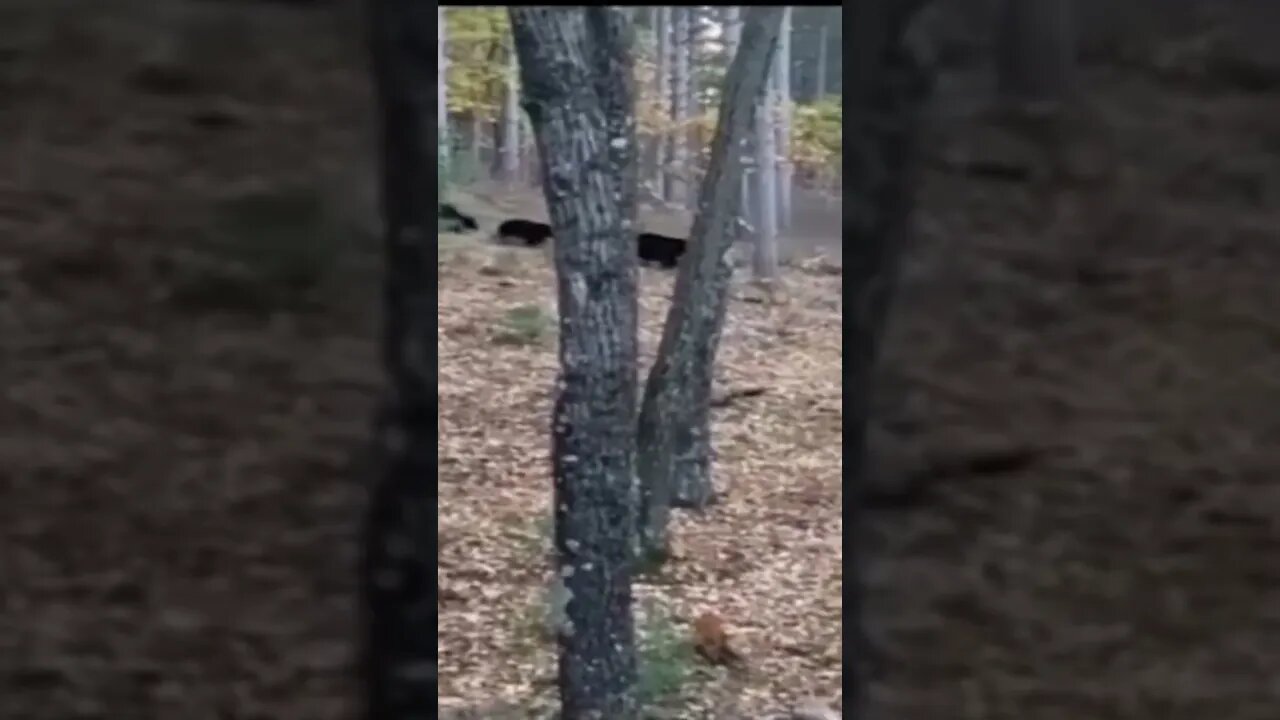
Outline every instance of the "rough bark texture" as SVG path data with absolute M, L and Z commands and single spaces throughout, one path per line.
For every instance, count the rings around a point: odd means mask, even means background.
M 672 20 L 673 8 L 665 5 L 658 8 L 658 17 L 656 29 L 657 47 L 656 89 L 660 112 L 669 113 L 671 100 Z M 659 199 L 665 203 L 671 199 L 668 181 L 668 168 L 671 158 L 671 140 L 669 135 L 659 129 L 658 138 L 656 188 Z
M 847 144 L 843 231 L 847 296 L 851 305 L 847 313 L 844 414 L 846 425 L 845 455 L 846 491 L 854 500 L 845 528 L 855 539 L 845 557 L 851 581 L 845 584 L 846 646 L 854 649 L 853 690 L 845 698 L 845 717 L 864 718 L 862 688 L 864 653 L 859 556 L 861 533 L 860 513 L 867 462 L 867 431 L 873 372 L 904 246 L 907 240 L 912 209 L 919 120 L 932 85 L 932 72 L 906 44 L 906 29 L 927 0 L 862 0 L 850 4 L 852 37 L 848 46 L 852 54 L 847 72 L 845 120 Z
M 701 190 L 688 253 L 683 259 L 655 363 L 648 377 L 638 425 L 638 469 L 641 493 L 640 552 L 647 561 L 659 560 L 665 555 L 667 521 L 671 504 L 700 507 L 712 501 L 709 401 L 713 369 L 728 300 L 728 285 L 733 270 L 725 258 L 735 236 L 735 216 L 741 193 L 742 156 L 737 148 L 753 127 L 757 99 L 768 77 L 769 63 L 776 49 L 782 9 L 774 7 L 753 7 L 745 11 L 739 50 L 729 69 L 707 173 Z
M 790 159 L 790 146 L 792 118 L 791 107 L 792 96 L 791 67 L 792 58 L 791 47 L 792 26 L 791 21 L 791 8 L 787 7 L 784 11 L 777 58 L 775 62 L 776 77 L 777 125 L 778 189 L 779 193 L 778 214 L 780 227 L 784 229 L 790 228 L 792 221 L 792 196 L 793 174 Z
M 365 528 L 361 581 L 367 636 L 365 640 L 366 718 L 392 720 L 434 717 L 437 686 L 436 647 L 436 584 L 429 585 L 436 563 L 436 497 L 437 423 L 434 356 L 437 279 L 433 273 L 434 244 L 431 160 L 435 155 L 425 131 L 431 97 L 426 79 L 426 39 L 431 27 L 430 8 L 414 0 L 371 0 L 369 18 L 374 77 L 381 118 L 382 204 L 385 223 L 386 270 L 384 308 L 383 362 L 390 381 L 389 395 L 382 408 L 377 430 L 382 469 L 374 484 Z
M 999 89 L 1004 98 L 1017 102 L 1055 103 L 1064 100 L 1074 88 L 1076 72 L 1076 25 L 1072 10 L 1073 0 L 1005 0 L 1001 13 L 997 37 L 997 64 Z
M 688 177 L 690 170 L 687 123 L 690 115 L 690 64 L 691 52 L 690 31 L 692 7 L 673 7 L 672 45 L 674 50 L 674 75 L 672 93 L 672 122 L 676 126 L 671 136 L 671 162 L 676 172 L 669 175 L 670 191 L 669 200 L 685 207 L 690 205 Z
M 631 589 L 637 333 L 637 261 L 634 247 L 635 185 L 635 137 L 631 81 L 630 23 L 621 11 L 599 7 L 583 9 L 519 7 L 510 10 L 528 112 L 542 159 L 544 189 L 554 230 L 560 324 L 560 382 L 552 422 L 557 570 L 566 604 L 560 635 L 559 678 L 563 720 L 629 720 L 637 715 L 632 689 L 636 673 Z

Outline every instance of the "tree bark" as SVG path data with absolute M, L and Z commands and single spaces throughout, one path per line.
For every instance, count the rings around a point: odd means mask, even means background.
M 658 10 L 658 20 L 656 29 L 657 45 L 656 87 L 660 113 L 661 117 L 667 117 L 671 111 L 672 33 L 672 15 L 674 8 L 667 6 L 660 6 Z M 664 127 L 659 127 L 657 135 L 657 161 L 656 190 L 659 200 L 665 204 L 671 198 L 668 180 L 668 168 L 671 158 L 671 137 Z
M 846 170 L 843 228 L 847 279 L 852 312 L 847 315 L 846 343 L 851 349 L 845 369 L 844 415 L 846 419 L 846 493 L 854 499 L 845 529 L 855 538 L 845 559 L 852 581 L 846 583 L 846 647 L 854 648 L 855 663 L 852 692 L 845 699 L 845 717 L 864 718 L 862 683 L 865 645 L 858 550 L 861 545 L 861 510 L 867 471 L 867 433 L 874 370 L 908 232 L 913 206 L 919 121 L 932 86 L 933 72 L 906 44 L 906 28 L 928 0 L 860 0 L 850 5 L 853 36 L 848 46 L 854 54 L 844 88 L 849 103 L 845 111 L 846 135 L 851 141 Z
M 631 590 L 637 343 L 637 260 L 635 250 L 635 127 L 632 112 L 631 25 L 622 11 L 603 7 L 571 8 L 511 7 L 510 11 L 526 104 L 542 159 L 543 186 L 556 239 L 554 246 L 560 320 L 560 378 L 552 422 L 557 586 L 567 603 L 559 633 L 559 681 L 563 720 L 631 720 L 637 713 L 633 692 L 636 670 Z
M 509 65 L 504 106 L 502 156 L 502 176 L 505 183 L 513 184 L 519 179 L 519 130 L 520 122 L 518 101 L 519 97 L 518 75 L 519 71 L 518 61 L 514 48 L 512 48 L 508 60 Z
M 382 211 L 385 223 L 386 272 L 383 299 L 385 318 L 382 343 L 383 364 L 390 381 L 390 393 L 383 403 L 376 431 L 382 469 L 373 486 L 364 530 L 360 580 L 365 629 L 364 647 L 365 713 L 370 720 L 424 718 L 434 711 L 437 682 L 435 635 L 437 585 L 429 585 L 437 558 L 436 525 L 437 396 L 431 394 L 438 374 L 430 348 L 435 344 L 436 276 L 427 269 L 435 267 L 428 157 L 433 156 L 425 130 L 427 94 L 426 34 L 430 29 L 429 6 L 412 0 L 371 0 L 369 7 L 369 39 L 380 119 Z
M 820 101 L 826 96 L 826 89 L 828 42 L 828 28 L 824 25 L 820 28 L 818 56 L 816 72 L 814 101 Z
M 750 132 L 755 120 L 756 102 L 768 76 L 770 60 L 776 48 L 782 9 L 775 7 L 753 7 L 745 11 L 740 46 L 726 77 L 716 133 L 713 139 L 707 176 L 702 185 L 688 253 L 683 258 L 655 363 L 648 376 L 637 429 L 637 464 L 641 498 L 639 552 L 646 562 L 658 562 L 666 555 L 666 529 L 671 505 L 702 507 L 713 501 L 709 407 L 712 373 L 728 301 L 728 285 L 733 270 L 725 258 L 736 234 L 735 212 L 740 203 L 742 162 L 739 144 Z
M 447 87 L 447 72 L 448 60 L 446 52 L 446 23 L 443 7 L 437 7 L 438 47 L 437 63 L 438 67 L 437 90 L 438 96 L 437 141 L 438 147 L 437 152 L 438 176 L 449 177 L 449 133 L 447 100 L 448 96 Z M 370 0 L 375 3 L 379 0 Z
M 1019 103 L 1053 104 L 1065 101 L 1074 88 L 1076 79 L 1076 31 L 1072 0 L 1004 0 L 997 36 L 997 69 L 999 90 L 1004 99 Z
M 767 85 L 758 101 L 759 105 L 755 120 L 756 177 L 757 183 L 756 233 L 753 257 L 753 271 L 756 279 L 771 280 L 778 276 L 778 251 L 777 246 L 778 224 L 778 185 L 775 125 L 775 93 Z
M 672 43 L 674 51 L 674 77 L 672 93 L 672 120 L 675 128 L 671 136 L 672 155 L 671 162 L 675 171 L 669 176 L 670 190 L 670 201 L 685 207 L 689 207 L 689 184 L 686 179 L 690 173 L 688 142 L 689 97 L 691 85 L 690 78 L 690 56 L 691 52 L 690 31 L 692 7 L 672 7 L 674 18 L 672 33 Z
M 792 88 L 791 81 L 791 36 L 792 32 L 791 19 L 791 8 L 787 7 L 784 11 L 778 52 L 775 62 L 777 117 L 778 213 L 779 226 L 783 229 L 790 228 L 792 221 L 792 168 L 790 160 L 791 114 Z

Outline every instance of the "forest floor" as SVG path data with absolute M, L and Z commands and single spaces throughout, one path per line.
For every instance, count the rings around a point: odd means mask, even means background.
M 26 720 L 341 719 L 353 717 L 354 560 L 368 466 L 362 454 L 381 381 L 376 347 L 379 246 L 373 234 L 370 93 L 358 41 L 342 13 L 217 2 L 161 12 L 145 0 L 112 0 L 93 13 L 67 0 L 0 0 L 0 378 L 0 672 L 0 717 Z M 998 445 L 1033 450 L 1033 462 L 1004 475 L 973 473 L 940 481 L 919 506 L 877 512 L 869 529 L 873 702 L 888 718 L 1272 720 L 1280 700 L 1280 413 L 1280 100 L 1271 67 L 1220 61 L 1215 44 L 1175 43 L 1155 61 L 1092 65 L 1085 80 L 1091 110 L 1070 144 L 1098 170 L 1002 182 L 957 173 L 964 156 L 1028 151 L 986 124 L 958 122 L 934 137 L 920 200 L 919 241 L 908 262 L 886 362 L 883 427 L 918 463 Z M 776 299 L 741 288 L 731 308 L 718 377 L 727 390 L 767 385 L 769 391 L 716 411 L 717 475 L 726 499 L 702 517 L 677 517 L 674 563 L 637 587 L 644 629 L 674 628 L 674 655 L 689 617 L 707 609 L 724 616 L 750 668 L 743 677 L 697 663 L 680 720 L 781 707 L 806 695 L 837 699 L 841 684 L 841 290 L 838 276 L 793 267 Z M 534 706 L 551 698 L 553 666 L 541 631 L 548 506 L 546 417 L 554 369 L 550 272 L 539 254 L 479 249 L 442 237 L 440 263 L 441 707 Z M 651 350 L 671 277 L 644 271 L 644 346 Z M 274 194 L 273 203 L 231 202 L 250 192 Z

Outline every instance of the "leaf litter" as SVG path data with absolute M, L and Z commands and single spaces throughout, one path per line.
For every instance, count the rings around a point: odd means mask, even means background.
M 736 705 L 763 710 L 806 696 L 837 696 L 841 687 L 840 631 L 842 539 L 840 390 L 841 386 L 841 318 L 829 299 L 840 296 L 839 277 L 798 276 L 785 303 L 731 303 L 716 374 L 719 388 L 765 387 L 768 391 L 714 411 L 716 459 L 714 476 L 723 500 L 699 516 L 677 514 L 672 530 L 673 558 L 656 577 L 636 579 L 637 605 L 661 606 L 691 643 L 693 620 L 712 611 L 725 619 L 751 671 L 746 683 L 707 666 L 682 694 L 678 717 L 713 717 L 726 709 L 720 697 L 731 685 Z M 546 637 L 533 647 L 511 627 L 546 599 L 550 503 L 549 421 L 556 364 L 554 339 L 530 345 L 495 344 L 483 328 L 499 326 L 510 309 L 541 301 L 554 312 L 554 276 L 544 256 L 531 252 L 520 265 L 501 260 L 506 270 L 496 275 L 490 250 L 440 261 L 440 585 L 450 599 L 440 607 L 441 704 L 474 707 L 497 701 L 549 708 L 554 698 L 554 644 Z M 672 274 L 642 270 L 640 384 L 653 358 L 672 289 Z M 789 336 L 784 344 L 776 339 L 784 327 Z

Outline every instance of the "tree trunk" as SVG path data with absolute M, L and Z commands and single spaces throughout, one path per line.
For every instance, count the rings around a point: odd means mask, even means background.
M 725 31 L 727 55 L 727 65 L 731 66 L 740 45 L 741 29 L 741 9 L 737 5 L 725 9 Z M 740 221 L 744 220 L 753 224 L 749 216 L 749 208 L 753 207 L 750 197 L 750 174 L 744 160 L 743 170 L 740 180 L 741 185 L 739 205 L 737 211 Z M 737 151 L 742 154 L 747 155 L 751 152 L 750 141 L 750 136 L 743 138 Z
M 671 67 L 672 53 L 671 40 L 672 17 L 673 7 L 661 6 L 658 13 L 657 36 L 657 68 L 656 87 L 660 113 L 660 117 L 667 117 L 671 111 Z M 664 203 L 671 200 L 667 169 L 671 159 L 671 139 L 665 128 L 659 127 L 657 135 L 657 174 L 655 178 L 656 190 L 659 200 Z
M 919 121 L 932 86 L 932 70 L 913 54 L 904 37 L 911 20 L 929 0 L 858 0 L 849 7 L 853 14 L 848 26 L 855 33 L 848 44 L 854 55 L 849 64 L 852 75 L 846 79 L 846 135 L 854 144 L 848 156 L 843 229 L 850 306 L 852 310 L 845 341 L 852 351 L 845 373 L 844 415 L 846 419 L 846 494 L 855 498 L 845 531 L 861 539 L 860 507 L 866 484 L 868 422 L 873 373 L 909 227 L 913 205 Z M 845 697 L 845 717 L 864 718 L 861 676 L 865 666 L 859 559 L 856 551 L 862 544 L 856 540 L 849 547 L 845 560 L 852 582 L 845 600 L 847 647 L 854 648 L 855 665 L 852 694 Z
M 502 176 L 505 183 L 514 184 L 519 178 L 519 131 L 520 122 L 518 102 L 519 95 L 518 76 L 519 70 L 518 59 L 513 47 L 509 55 L 509 64 L 504 107 L 502 159 Z
M 741 33 L 741 23 L 740 19 L 741 11 L 738 6 L 731 6 L 724 9 L 725 36 L 728 60 L 731 64 L 733 58 L 737 51 L 739 45 Z
M 777 44 L 782 8 L 761 6 L 746 9 L 740 47 L 727 74 L 706 178 L 702 186 L 689 249 L 682 261 L 655 363 L 648 376 L 637 429 L 637 464 L 641 498 L 639 550 L 645 562 L 658 562 L 666 555 L 666 529 L 671 505 L 703 507 L 712 501 L 709 403 L 713 368 L 728 301 L 728 285 L 733 270 L 725 259 L 736 232 L 735 212 L 740 203 L 742 159 L 738 144 L 752 130 L 757 99 L 768 78 L 769 64 Z
M 1020 104 L 1056 104 L 1065 100 L 1073 90 L 1076 82 L 1076 29 L 1072 9 L 1072 0 L 1004 0 L 997 36 L 997 69 L 999 90 L 1004 99 Z
M 437 375 L 433 352 L 436 332 L 436 278 L 430 271 L 435 244 L 429 200 L 429 139 L 425 133 L 427 91 L 425 49 L 429 6 L 414 0 L 379 0 L 369 3 L 369 39 L 380 120 L 382 213 L 384 217 L 386 258 L 382 354 L 391 392 L 382 406 L 376 432 L 382 472 L 373 484 L 363 538 L 360 581 L 366 638 L 364 650 L 365 712 L 369 720 L 393 720 L 426 717 L 433 710 L 437 687 L 436 636 L 438 586 L 427 587 L 437 562 L 436 529 L 437 396 L 431 394 Z
M 669 177 L 670 189 L 669 200 L 685 207 L 689 206 L 689 185 L 687 178 L 689 174 L 688 129 L 686 125 L 689 118 L 690 64 L 690 25 L 691 7 L 672 7 L 674 17 L 672 40 L 674 55 L 674 81 L 672 105 L 672 118 L 675 128 L 671 136 L 672 148 L 671 164 L 674 170 Z
M 778 216 L 779 227 L 783 229 L 790 228 L 792 220 L 792 167 L 790 161 L 791 105 L 792 98 L 791 85 L 791 8 L 787 7 L 784 11 L 778 53 L 774 63 L 776 80 L 777 122 Z
M 437 132 L 438 176 L 449 177 L 449 135 L 447 97 L 447 71 L 448 59 L 446 53 L 446 24 L 443 8 L 437 7 L 438 42 L 438 55 L 437 59 L 438 71 L 438 109 Z M 382 0 L 371 0 L 376 3 Z
M 819 43 L 814 100 L 819 101 L 823 99 L 826 95 L 827 82 L 828 30 L 824 24 L 819 31 Z
M 598 6 L 584 9 L 513 7 L 509 10 L 520 63 L 526 105 L 542 159 L 543 186 L 554 232 L 560 323 L 560 379 L 552 423 L 556 559 L 559 588 L 567 601 L 560 636 L 559 682 L 563 720 L 632 720 L 637 714 L 633 693 L 636 671 L 631 589 L 637 344 L 637 260 L 635 250 L 635 138 L 633 113 L 630 23 L 622 11 Z
M 756 178 L 757 182 L 756 233 L 753 257 L 753 271 L 756 279 L 771 280 L 778 276 L 778 260 L 777 237 L 778 231 L 777 210 L 778 204 L 776 147 L 774 101 L 775 95 L 767 85 L 758 100 L 759 106 L 755 120 Z

